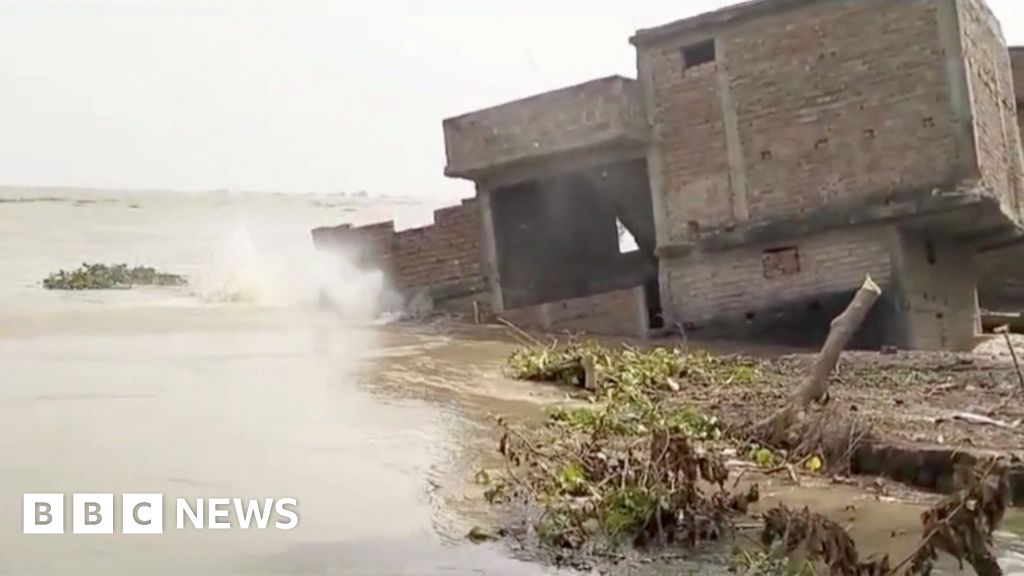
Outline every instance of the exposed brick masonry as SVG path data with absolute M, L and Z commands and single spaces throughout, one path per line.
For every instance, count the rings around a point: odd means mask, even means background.
M 760 220 L 799 215 L 869 196 L 880 199 L 891 193 L 941 186 L 948 182 L 955 153 L 954 129 L 934 2 L 875 0 L 845 3 L 821 2 L 756 23 L 757 34 L 741 28 L 725 35 L 727 65 L 749 183 L 748 200 L 751 220 Z
M 682 48 L 701 39 L 699 35 L 669 39 L 650 47 L 640 46 L 641 76 L 649 75 L 654 94 L 652 116 L 665 166 L 664 200 L 671 241 L 684 241 L 745 218 L 755 221 L 797 216 L 869 196 L 883 200 L 888 193 L 939 187 L 948 182 L 956 153 L 954 123 L 934 2 L 866 0 L 855 2 L 815 2 L 718 31 L 718 62 L 684 70 Z M 741 162 L 728 163 L 726 119 L 733 114 Z M 742 194 L 746 211 L 737 212 L 737 194 Z M 736 182 L 750 183 L 737 191 Z
M 974 0 L 962 0 L 958 3 L 965 63 L 974 109 L 975 136 L 980 172 L 986 187 L 993 192 L 1001 203 L 1003 211 L 1020 222 L 1021 172 L 1021 142 L 1016 120 L 1012 70 L 1009 53 L 1002 39 L 998 23 L 987 7 Z
M 691 255 L 671 265 L 672 298 L 676 317 L 683 322 L 702 323 L 716 317 L 742 318 L 745 313 L 767 307 L 777 303 L 845 290 L 859 285 L 867 272 L 881 285 L 887 286 L 890 279 L 890 251 L 892 236 L 887 226 L 843 229 L 803 239 L 796 247 L 796 257 L 799 261 L 799 271 L 792 274 L 766 273 L 764 263 L 765 251 L 789 247 L 786 243 L 744 247 L 730 251 Z
M 652 76 L 655 108 L 650 112 L 665 162 L 665 207 L 671 239 L 684 239 L 698 233 L 701 227 L 722 225 L 731 218 L 730 185 L 722 111 L 717 86 L 715 65 L 711 63 L 683 71 L 683 58 L 680 46 L 672 47 L 641 55 L 640 65 L 649 67 Z
M 396 232 L 393 221 L 358 227 L 343 226 L 314 230 L 314 240 L 319 248 L 350 251 L 367 264 L 377 266 L 386 272 L 398 289 L 409 289 L 431 287 L 436 299 L 452 298 L 483 290 L 484 280 L 481 273 L 479 208 L 476 200 L 467 200 L 458 205 L 434 211 L 434 224 Z

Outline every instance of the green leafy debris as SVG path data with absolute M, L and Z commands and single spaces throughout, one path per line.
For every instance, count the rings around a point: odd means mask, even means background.
M 690 408 L 683 408 L 668 412 L 666 419 L 666 424 L 673 431 L 703 440 L 719 440 L 722 435 L 722 428 L 717 418 L 700 413 Z
M 534 535 L 559 558 L 618 555 L 620 547 L 651 548 L 716 540 L 734 534 L 733 516 L 746 513 L 760 495 L 756 483 L 743 492 L 727 491 L 726 457 L 737 454 L 735 442 L 742 442 L 743 453 L 765 471 L 785 468 L 794 476 L 798 470 L 821 474 L 832 456 L 819 448 L 803 452 L 755 444 L 731 427 L 727 438 L 717 419 L 682 403 L 690 391 L 756 384 L 763 377 L 771 378 L 778 365 L 673 348 L 606 348 L 593 343 L 571 343 L 565 346 L 535 346 L 518 350 L 509 357 L 507 371 L 513 377 L 589 386 L 588 406 L 555 409 L 541 426 L 516 427 L 501 419 L 499 449 L 506 466 L 495 474 L 488 502 L 523 506 L 523 525 L 506 533 Z M 845 576 L 929 575 L 940 551 L 972 565 L 983 576 L 1002 574 L 992 550 L 992 533 L 1001 523 L 1009 501 L 1008 463 L 993 459 L 984 469 L 967 459 L 956 467 L 959 490 L 922 515 L 922 544 L 900 562 L 891 564 L 886 556 L 862 559 L 852 538 L 836 521 L 808 510 L 790 510 L 781 505 L 758 515 L 763 525 L 759 552 L 740 551 L 735 558 L 734 573 L 756 575 L 835 574 Z M 813 416 L 801 433 L 800 442 L 823 447 L 822 434 L 840 429 L 845 451 L 854 435 L 834 416 L 839 407 L 826 407 Z
M 592 409 L 587 407 L 569 408 L 557 407 L 549 414 L 549 419 L 553 422 L 560 423 L 573 428 L 587 428 L 591 427 L 597 423 L 597 413 Z
M 138 285 L 175 286 L 185 285 L 187 282 L 183 276 L 158 271 L 154 268 L 143 266 L 129 267 L 125 264 L 97 264 L 84 263 L 76 270 L 60 270 L 49 275 L 42 283 L 44 288 L 52 290 L 83 290 L 126 289 Z
M 760 468 L 771 468 L 785 463 L 786 459 L 785 455 L 777 452 L 768 448 L 761 447 L 753 449 L 751 458 Z
M 663 401 L 651 383 L 658 379 L 685 364 L 684 355 L 663 349 L 647 367 L 628 369 L 612 357 L 599 357 L 599 366 L 615 367 L 615 384 L 600 388 L 592 406 L 554 409 L 543 426 L 520 429 L 500 420 L 503 433 L 498 448 L 505 460 L 507 489 L 499 503 L 519 503 L 540 514 L 526 514 L 537 518 L 530 527 L 544 545 L 560 549 L 615 549 L 625 545 L 648 546 L 675 541 L 689 543 L 712 538 L 725 529 L 727 514 L 744 509 L 758 497 L 756 490 L 731 495 L 724 487 L 727 476 L 718 441 L 723 434 L 717 420 L 693 409 Z M 639 363 L 651 358 L 634 350 L 625 354 Z
M 593 376 L 598 388 L 621 385 L 650 389 L 666 389 L 670 380 L 696 386 L 721 385 L 742 385 L 754 383 L 760 374 L 760 363 L 748 358 L 715 356 L 703 351 L 694 351 L 678 348 L 660 347 L 643 349 L 627 345 L 609 349 L 595 342 L 571 342 L 563 345 L 521 347 L 513 352 L 506 363 L 506 375 L 515 379 L 550 382 L 579 387 L 585 386 L 588 367 L 596 372 Z

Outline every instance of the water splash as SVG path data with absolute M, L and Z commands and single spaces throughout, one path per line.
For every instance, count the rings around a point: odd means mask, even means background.
M 197 293 L 206 303 L 247 305 L 262 307 L 294 307 L 327 309 L 347 320 L 363 322 L 375 320 L 394 305 L 399 296 L 389 288 L 381 271 L 361 269 L 343 254 L 319 252 L 314 249 L 307 236 L 302 239 L 273 237 L 255 239 L 245 225 L 235 227 L 207 272 L 197 280 Z

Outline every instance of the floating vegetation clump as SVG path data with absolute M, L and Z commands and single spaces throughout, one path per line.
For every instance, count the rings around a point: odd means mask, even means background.
M 662 347 L 642 349 L 626 345 L 616 348 L 608 348 L 593 342 L 574 342 L 563 346 L 556 345 L 548 346 L 537 345 L 516 349 L 507 361 L 506 372 L 509 377 L 517 379 L 560 383 L 566 385 L 599 389 L 619 385 L 637 386 L 644 389 L 675 388 L 682 382 L 695 385 L 748 384 L 757 379 L 760 369 L 758 362 L 748 358 L 715 356 L 705 352 Z
M 82 290 L 127 289 L 138 285 L 179 286 L 187 283 L 183 276 L 158 271 L 154 268 L 143 266 L 129 267 L 125 264 L 97 264 L 83 263 L 81 267 L 71 270 L 60 270 L 49 275 L 42 283 L 44 288 L 54 290 Z

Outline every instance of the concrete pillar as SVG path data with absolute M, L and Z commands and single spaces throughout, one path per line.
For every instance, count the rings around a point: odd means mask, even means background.
M 655 255 L 658 259 L 658 276 L 660 307 L 666 325 L 670 325 L 675 321 L 672 295 L 671 278 L 668 267 L 665 263 L 665 258 L 660 249 L 671 244 L 670 228 L 665 201 L 667 183 L 665 176 L 665 162 L 662 149 L 663 138 L 660 125 L 655 120 L 655 97 L 652 72 L 648 51 L 637 49 L 638 82 L 649 128 L 650 140 L 646 157 L 655 235 Z
M 900 230 L 892 259 L 898 288 L 897 305 L 905 329 L 906 347 L 911 349 L 967 351 L 973 348 L 980 326 L 980 313 L 977 296 L 977 274 L 973 251 L 952 239 L 917 230 Z
M 491 199 L 494 190 L 477 182 L 477 196 L 480 212 L 481 232 L 480 230 L 481 260 L 483 273 L 491 292 L 491 305 L 494 312 L 504 312 L 504 306 L 499 269 L 495 233 L 493 207 Z
M 729 174 L 732 214 L 733 219 L 738 222 L 743 222 L 750 219 L 747 191 L 747 177 L 737 115 L 731 91 L 728 69 L 727 42 L 716 42 L 716 78 L 727 148 L 727 157 Z

